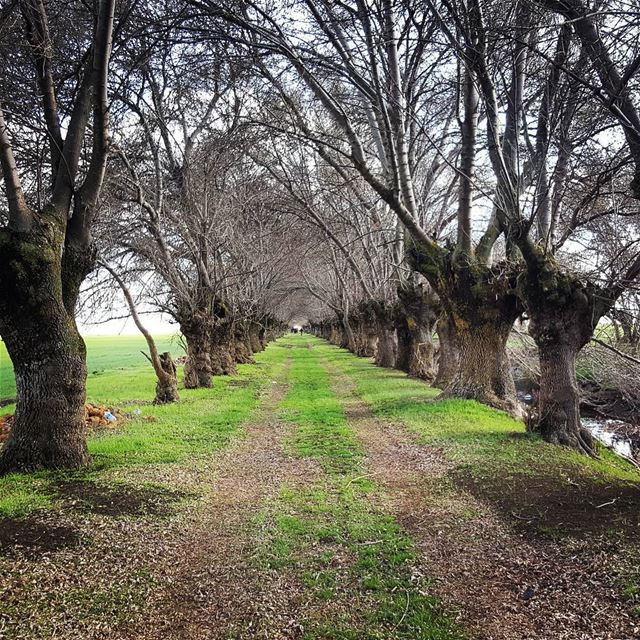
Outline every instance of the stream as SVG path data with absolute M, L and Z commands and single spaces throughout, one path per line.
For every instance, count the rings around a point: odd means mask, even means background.
M 640 463 L 640 425 L 635 425 L 619 420 L 582 415 L 582 426 L 589 430 L 593 437 L 617 454 L 633 463 Z M 518 398 L 523 405 L 530 406 L 534 400 L 533 395 L 519 390 Z

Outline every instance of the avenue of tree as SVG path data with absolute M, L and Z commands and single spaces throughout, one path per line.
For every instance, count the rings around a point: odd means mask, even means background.
M 180 401 L 172 356 L 158 353 L 141 311 L 161 312 L 178 326 L 185 343 L 184 387 L 211 387 L 212 376 L 232 373 L 294 322 L 384 367 L 395 367 L 442 389 L 444 397 L 471 398 L 521 417 L 507 346 L 516 323 L 527 331 L 539 351 L 539 390 L 526 426 L 548 441 L 594 455 L 594 442 L 581 423 L 576 358 L 602 325 L 630 354 L 639 347 L 640 210 L 640 19 L 627 3 L 578 0 L 292 0 L 119 0 L 70 1 L 13 0 L 0 8 L 0 156 L 4 197 L 0 205 L 0 331 L 16 375 L 16 415 L 11 437 L 0 453 L 0 472 L 82 467 L 89 462 L 85 438 L 86 355 L 76 318 L 107 313 L 131 315 L 147 340 L 158 382 L 156 402 Z

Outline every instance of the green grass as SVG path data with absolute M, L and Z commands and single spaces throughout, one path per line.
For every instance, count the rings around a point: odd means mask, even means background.
M 85 338 L 87 349 L 87 364 L 90 381 L 110 372 L 114 375 L 119 371 L 143 370 L 148 368 L 148 362 L 142 354 L 141 350 L 147 351 L 147 346 L 143 336 L 90 336 Z M 0 340 L 0 400 L 15 397 L 15 382 L 12 365 L 7 353 L 4 343 Z M 156 338 L 157 346 L 160 351 L 171 351 L 176 357 L 184 353 L 175 336 L 161 336 Z M 129 376 L 130 381 L 136 376 Z M 93 387 L 98 388 L 99 384 Z
M 366 475 L 363 465 L 363 451 L 347 420 L 341 403 L 331 388 L 331 380 L 322 361 L 332 353 L 326 345 L 312 338 L 290 337 L 282 341 L 291 347 L 290 389 L 282 404 L 282 416 L 298 427 L 287 448 L 296 455 L 317 460 L 325 472 L 324 478 L 305 488 L 285 488 L 270 509 L 258 518 L 266 538 L 257 556 L 263 567 L 273 570 L 293 570 L 300 577 L 311 598 L 327 605 L 326 613 L 319 613 L 304 622 L 306 640 L 397 640 L 442 640 L 462 637 L 438 598 L 429 594 L 431 585 L 427 578 L 414 576 L 411 568 L 416 558 L 414 544 L 393 518 L 374 506 L 381 491 Z
M 93 361 L 101 361 L 103 373 L 89 375 L 87 387 L 88 401 L 105 404 L 129 415 L 123 426 L 113 431 L 104 431 L 89 438 L 88 447 L 93 460 L 92 466 L 85 471 L 73 474 L 74 478 L 98 478 L 107 471 L 137 465 L 177 464 L 204 458 L 227 444 L 257 405 L 259 393 L 282 368 L 286 355 L 285 350 L 274 347 L 269 354 L 257 354 L 255 365 L 241 365 L 237 376 L 215 377 L 213 389 L 180 390 L 181 402 L 160 407 L 138 402 L 150 402 L 154 398 L 155 378 L 151 366 L 139 366 L 133 355 L 122 359 L 122 353 L 128 348 L 135 348 L 139 345 L 129 338 L 98 339 L 101 349 Z M 50 487 L 70 474 L 51 472 L 32 475 L 16 474 L 0 478 L 0 517 L 17 517 L 52 505 Z M 129 362 L 129 369 L 116 369 L 123 362 Z M 110 360 L 107 356 L 108 351 L 114 355 Z M 141 415 L 133 414 L 138 409 Z
M 291 450 L 300 456 L 305 456 L 317 458 L 325 470 L 332 472 L 348 472 L 358 468 L 362 453 L 359 444 L 348 426 L 340 403 L 331 390 L 327 372 L 321 365 L 317 349 L 309 349 L 298 340 L 290 339 L 295 346 L 291 349 L 292 361 L 289 377 L 291 388 L 282 404 L 284 417 L 296 423 L 298 428 L 291 442 Z
M 613 480 L 638 482 L 639 475 L 633 467 L 602 447 L 599 459 L 591 459 L 564 448 L 551 445 L 530 434 L 525 433 L 524 424 L 501 412 L 471 400 L 435 400 L 440 391 L 395 370 L 380 368 L 363 359 L 355 358 L 344 350 L 327 345 L 328 357 L 335 366 L 355 382 L 358 395 L 368 404 L 375 415 L 386 420 L 400 422 L 417 434 L 424 443 L 445 448 L 450 459 L 475 473 L 489 476 L 497 471 L 527 474 L 536 474 L 541 462 L 546 466 L 556 466 L 591 474 L 593 478 L 606 482 Z

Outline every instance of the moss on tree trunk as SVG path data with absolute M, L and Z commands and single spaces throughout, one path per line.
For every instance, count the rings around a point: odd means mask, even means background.
M 6 230 L 0 231 L 0 331 L 13 364 L 16 378 L 16 413 L 11 435 L 0 453 L 0 472 L 31 471 L 39 469 L 80 468 L 88 464 L 90 460 L 86 445 L 85 399 L 86 393 L 86 348 L 65 302 L 62 284 L 61 238 L 52 227 L 40 222 L 30 234 L 16 234 Z M 84 273 L 77 276 L 78 283 L 82 281 Z

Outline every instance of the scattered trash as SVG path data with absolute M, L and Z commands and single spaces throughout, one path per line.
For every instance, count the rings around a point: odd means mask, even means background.
M 133 411 L 133 415 L 138 416 L 140 416 L 142 413 L 141 409 L 136 409 Z
M 534 596 L 536 592 L 535 588 L 529 586 L 522 594 L 521 596 L 524 601 L 528 601 L 532 599 Z
M 92 430 L 103 427 L 113 428 L 120 425 L 126 417 L 114 410 L 102 405 L 94 405 L 89 403 L 85 405 L 87 430 Z M 0 416 L 0 444 L 6 442 L 9 437 L 14 420 L 14 415 Z

